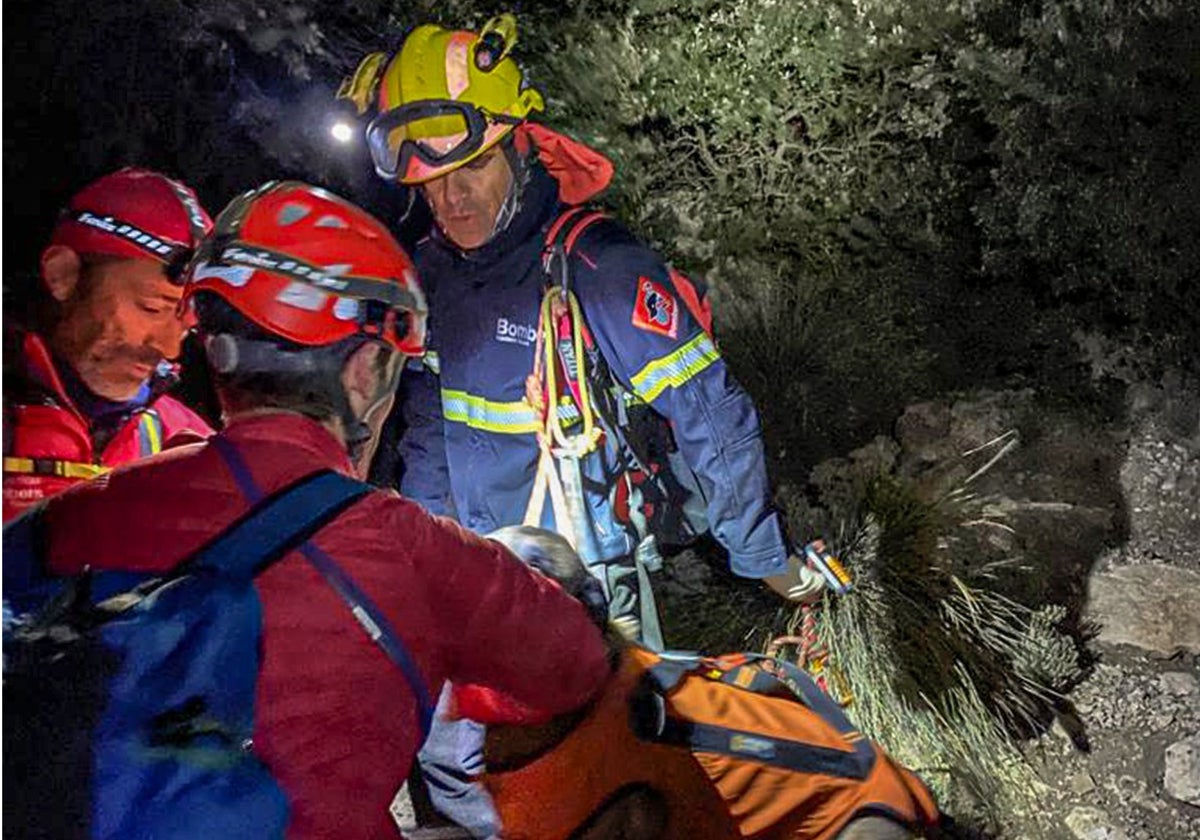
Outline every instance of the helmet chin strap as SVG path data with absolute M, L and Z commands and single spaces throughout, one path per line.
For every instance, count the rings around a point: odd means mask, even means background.
M 352 463 L 356 463 L 374 435 L 369 422 L 374 415 L 397 390 L 404 365 L 396 364 L 388 377 L 381 381 L 375 397 L 358 418 L 354 415 L 345 392 L 341 392 L 338 409 L 343 425 L 345 436 L 347 453 Z
M 506 196 L 497 213 L 493 228 L 488 240 L 489 242 L 505 230 L 516 216 L 521 208 L 521 203 L 531 172 L 528 157 L 519 153 L 516 148 L 511 135 L 501 141 L 501 147 L 509 165 L 512 177 Z

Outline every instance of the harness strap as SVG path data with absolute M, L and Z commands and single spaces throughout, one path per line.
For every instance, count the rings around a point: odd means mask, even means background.
M 660 732 L 650 740 L 660 743 L 686 747 L 701 752 L 721 754 L 756 761 L 801 773 L 825 775 L 860 780 L 866 779 L 874 765 L 875 755 L 870 742 L 860 735 L 852 743 L 852 751 L 845 751 L 770 735 L 667 716 L 663 719 Z
M 550 227 L 547 232 L 544 240 L 547 248 L 551 247 L 558 239 L 559 234 L 562 230 L 573 218 L 577 218 L 582 213 L 587 212 L 587 208 L 582 205 L 577 205 L 569 208 L 560 215 Z
M 550 497 L 556 525 L 560 534 L 576 549 L 578 544 L 566 503 L 563 485 L 555 466 L 555 460 L 547 439 L 539 432 L 539 456 L 535 482 L 523 521 L 526 526 L 540 527 L 546 496 Z
M 147 457 L 159 453 L 163 447 L 164 424 L 160 415 L 153 409 L 146 409 L 138 413 L 139 432 L 139 453 L 141 457 Z
M 3 471 L 7 474 L 18 474 L 57 477 L 80 480 L 87 480 L 110 472 L 112 468 L 104 465 L 48 458 L 30 458 L 6 455 L 3 459 Z
M 833 775 L 861 780 L 868 776 L 875 762 L 875 753 L 871 744 L 846 716 L 842 709 L 803 672 L 794 666 L 762 655 L 750 654 L 714 659 L 687 652 L 667 652 L 647 670 L 643 690 L 636 696 L 634 710 L 638 736 L 644 740 L 687 747 L 694 750 L 746 758 L 800 772 Z M 850 750 L 839 750 L 761 733 L 745 731 L 670 715 L 671 694 L 689 674 L 762 696 L 785 697 L 802 703 L 845 738 Z
M 707 658 L 695 653 L 667 651 L 663 653 L 660 660 L 647 670 L 656 691 L 665 696 L 676 688 L 686 675 L 695 674 L 757 694 L 777 695 L 782 691 L 798 700 L 818 714 L 838 731 L 847 736 L 858 731 L 839 703 L 830 697 L 807 672 L 790 663 L 761 654 L 743 653 L 735 660 Z

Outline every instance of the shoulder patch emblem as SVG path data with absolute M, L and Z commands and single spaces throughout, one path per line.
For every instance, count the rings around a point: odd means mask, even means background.
M 632 326 L 651 332 L 667 336 L 673 339 L 677 337 L 679 317 L 678 303 L 675 297 L 662 285 L 646 277 L 639 277 L 635 303 L 632 316 Z

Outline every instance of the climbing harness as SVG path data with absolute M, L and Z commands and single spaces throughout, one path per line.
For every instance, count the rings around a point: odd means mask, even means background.
M 604 429 L 597 423 L 586 369 L 591 336 L 586 336 L 581 308 L 569 282 L 568 254 L 585 227 L 605 217 L 603 213 L 572 207 L 548 229 L 542 265 L 549 280 L 539 311 L 534 370 L 526 382 L 527 399 L 540 415 L 538 433 L 539 457 L 536 478 L 524 519 L 526 525 L 539 526 L 547 494 L 550 498 L 557 528 L 588 564 L 600 559 L 587 517 L 580 461 L 599 447 L 604 438 Z M 558 374 L 561 366 L 566 392 L 560 400 Z M 564 238 L 559 237 L 571 219 L 576 220 Z M 568 433 L 568 427 L 580 425 L 578 433 Z
M 537 415 L 538 466 L 523 523 L 540 526 L 547 496 L 552 504 L 556 530 L 567 539 L 605 587 L 615 621 L 628 635 L 655 650 L 663 645 L 648 572 L 662 569 L 657 537 L 662 533 L 671 544 L 699 534 L 685 510 L 689 490 L 669 464 L 672 443 L 667 422 L 614 378 L 587 327 L 582 308 L 572 286 L 570 257 L 583 232 L 596 222 L 610 218 L 605 212 L 580 205 L 567 208 L 546 230 L 542 259 L 546 284 L 537 324 L 534 369 L 526 381 L 526 399 Z M 628 531 L 634 543 L 629 558 L 601 557 L 598 537 L 610 523 L 592 521 L 584 486 L 583 460 L 608 442 L 617 453 L 608 499 L 615 522 Z M 710 335 L 712 314 L 707 300 L 681 273 L 669 268 L 670 282 L 699 325 Z M 622 612 L 626 589 L 638 591 L 636 615 Z

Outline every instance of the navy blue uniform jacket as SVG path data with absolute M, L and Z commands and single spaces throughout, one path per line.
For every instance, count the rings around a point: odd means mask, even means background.
M 401 411 L 407 428 L 398 448 L 405 467 L 400 490 L 435 513 L 455 516 L 463 526 L 480 533 L 522 522 L 534 482 L 538 458 L 537 417 L 525 399 L 525 380 L 533 370 L 539 306 L 547 283 L 541 262 L 545 232 L 564 208 L 552 177 L 535 164 L 520 208 L 509 227 L 482 248 L 462 253 L 436 233 L 416 246 L 416 264 L 430 303 L 430 353 L 423 369 L 407 371 Z M 670 421 L 680 453 L 698 477 L 713 534 L 728 551 L 733 572 L 757 579 L 785 572 L 788 552 L 778 514 L 771 504 L 758 415 L 748 395 L 732 377 L 713 342 L 676 296 L 664 261 L 614 220 L 588 226 L 572 251 L 572 283 L 587 324 L 616 380 Z M 583 462 L 588 511 L 601 561 L 631 554 L 637 540 L 612 513 L 613 435 Z M 547 504 L 542 526 L 553 528 L 551 505 Z

